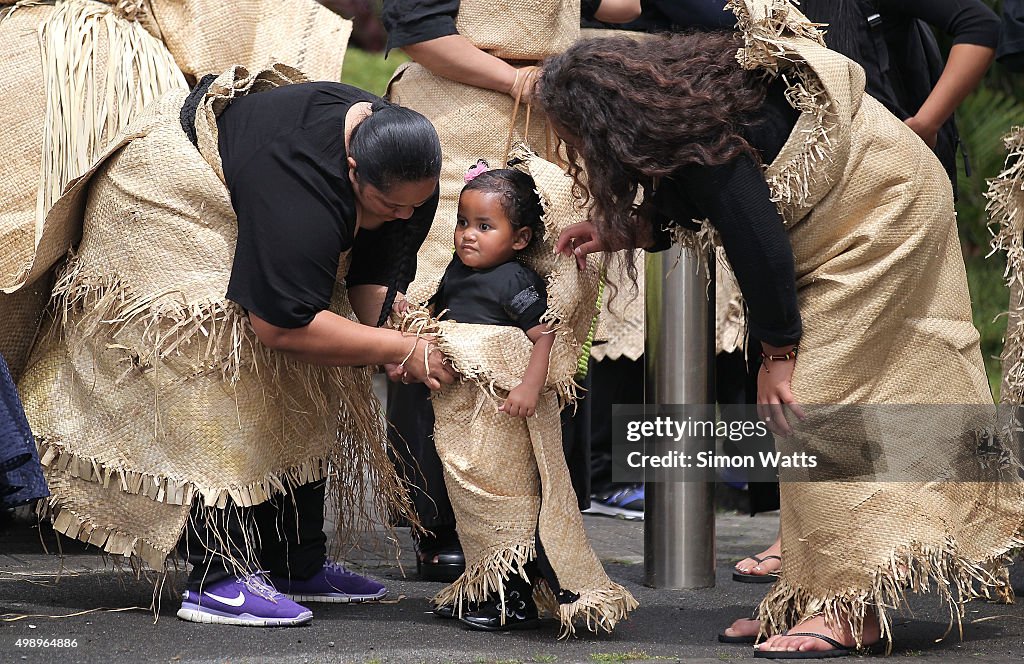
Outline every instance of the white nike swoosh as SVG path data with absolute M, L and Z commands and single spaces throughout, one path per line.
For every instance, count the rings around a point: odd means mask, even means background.
M 216 595 L 212 593 L 206 592 L 204 594 L 217 601 L 231 606 L 238 607 L 245 603 L 244 595 L 240 590 L 236 598 L 228 598 Z

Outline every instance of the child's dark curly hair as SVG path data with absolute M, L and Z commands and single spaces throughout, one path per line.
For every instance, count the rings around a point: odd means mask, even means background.
M 530 242 L 527 247 L 533 246 L 534 241 L 543 236 L 544 230 L 542 220 L 543 208 L 532 177 L 524 172 L 513 169 L 495 169 L 481 173 L 467 183 L 462 191 L 474 190 L 501 195 L 501 207 L 515 230 L 525 227 L 530 228 L 532 232 Z

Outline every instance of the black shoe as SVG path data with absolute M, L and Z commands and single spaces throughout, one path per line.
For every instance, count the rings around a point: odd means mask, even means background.
M 518 577 L 506 581 L 504 611 L 495 595 L 476 610 L 463 613 L 460 621 L 472 629 L 487 631 L 502 631 L 534 629 L 540 626 L 537 607 L 532 597 L 532 588 Z
M 439 618 L 448 619 L 453 619 L 455 616 L 455 608 L 453 604 L 442 604 L 433 608 L 433 614 Z
M 441 538 L 425 536 L 417 543 L 417 572 L 420 579 L 428 581 L 452 582 L 459 578 L 465 571 L 465 557 L 458 539 L 453 532 L 451 535 Z
M 455 618 L 455 606 L 452 604 L 442 604 L 434 607 L 432 611 L 436 617 L 446 619 L 451 619 Z M 467 602 L 463 614 L 466 614 L 476 609 L 476 604 Z

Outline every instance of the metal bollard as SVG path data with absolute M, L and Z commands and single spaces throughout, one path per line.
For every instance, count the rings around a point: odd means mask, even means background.
M 648 255 L 646 265 L 646 404 L 656 406 L 660 404 L 714 404 L 714 270 L 705 270 L 710 258 L 691 248 L 685 248 L 677 265 L 674 250 Z M 645 488 L 644 558 L 646 584 L 652 587 L 677 589 L 715 586 L 714 484 L 710 482 L 648 482 Z

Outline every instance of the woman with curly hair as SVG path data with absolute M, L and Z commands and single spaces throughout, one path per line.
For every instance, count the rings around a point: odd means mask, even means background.
M 958 608 L 964 599 L 1007 589 L 1001 567 L 1022 526 L 1022 484 L 997 464 L 978 464 L 974 456 L 992 421 L 980 412 L 992 404 L 972 317 L 948 178 L 925 142 L 864 92 L 863 70 L 842 56 L 826 49 L 816 28 L 785 0 L 732 0 L 740 33 L 584 41 L 545 62 L 536 97 L 567 147 L 580 186 L 590 194 L 591 221 L 566 229 L 555 249 L 582 257 L 592 252 L 637 247 L 660 250 L 685 237 L 690 220 L 707 220 L 731 263 L 748 307 L 749 333 L 766 359 L 758 375 L 758 415 L 787 445 L 815 443 L 839 462 L 836 482 L 781 476 L 783 572 L 759 609 L 762 657 L 838 655 L 892 636 L 888 610 L 899 605 L 907 590 L 925 591 L 934 582 L 941 596 Z M 926 411 L 934 417 L 899 426 L 899 435 L 869 427 L 890 404 L 956 404 Z M 851 449 L 873 462 L 853 467 Z M 939 476 L 971 482 L 934 481 Z

